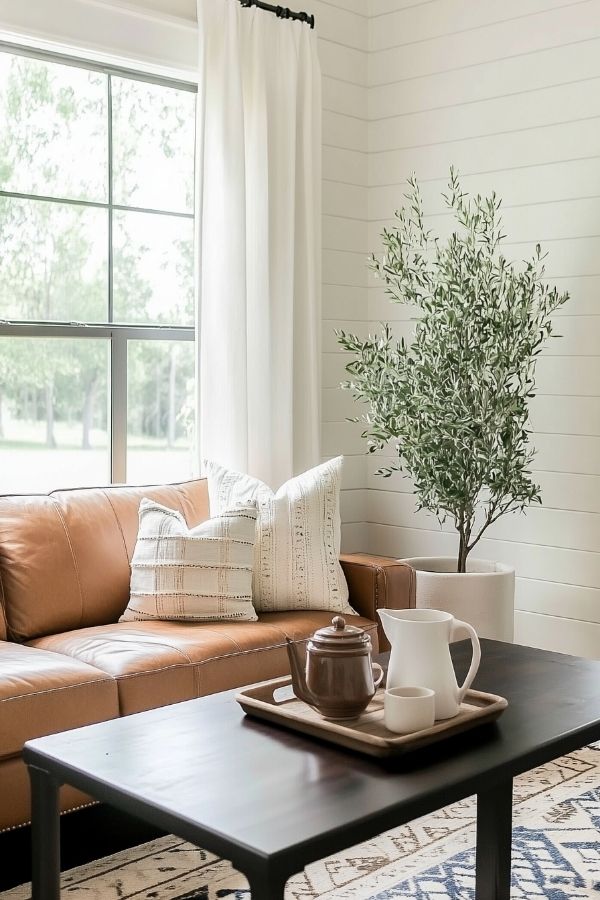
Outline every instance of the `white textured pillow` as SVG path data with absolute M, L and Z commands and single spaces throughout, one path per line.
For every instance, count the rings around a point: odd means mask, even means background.
M 148 620 L 152 619 L 194 621 L 237 620 L 256 621 L 257 617 L 252 601 L 252 568 L 256 529 L 257 510 L 254 503 L 224 511 L 190 530 L 182 514 L 150 500 L 142 499 L 139 511 L 139 530 L 131 565 L 131 593 L 129 603 L 120 621 Z
M 211 514 L 216 515 L 236 502 L 255 501 L 258 508 L 257 539 L 254 551 L 253 599 L 257 610 L 265 612 L 305 609 L 314 609 L 345 613 L 353 612 L 348 603 L 348 587 L 339 561 L 340 533 L 339 495 L 343 457 L 338 457 L 289 480 L 275 493 L 264 483 L 250 476 L 226 469 L 209 460 L 204 463 L 208 479 Z

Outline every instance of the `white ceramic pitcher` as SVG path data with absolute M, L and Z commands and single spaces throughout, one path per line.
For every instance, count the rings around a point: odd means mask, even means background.
M 453 617 L 450 613 L 433 609 L 407 609 L 403 610 L 379 609 L 378 613 L 385 633 L 391 645 L 391 653 L 386 684 L 388 688 L 415 686 L 430 688 L 435 691 L 435 719 L 446 719 L 457 715 L 459 707 L 479 668 L 481 653 L 478 637 L 472 626 Z M 472 663 L 462 687 L 458 686 L 449 650 L 449 644 L 459 629 L 466 630 L 471 638 L 473 649 Z

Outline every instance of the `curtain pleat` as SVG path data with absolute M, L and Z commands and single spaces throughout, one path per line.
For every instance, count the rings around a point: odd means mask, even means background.
M 242 8 L 237 0 L 198 0 L 200 44 L 197 147 L 198 412 L 200 456 L 252 474 L 274 487 L 320 461 L 320 426 L 321 82 L 315 35 L 304 23 L 282 20 L 263 10 Z

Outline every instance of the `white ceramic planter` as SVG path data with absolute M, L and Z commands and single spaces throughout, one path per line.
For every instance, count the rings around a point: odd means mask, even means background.
M 401 560 L 416 569 L 416 607 L 443 610 L 472 625 L 480 637 L 512 642 L 514 637 L 514 569 L 509 566 L 491 561 L 475 559 L 467 561 L 467 573 L 456 573 L 456 557 L 420 557 Z

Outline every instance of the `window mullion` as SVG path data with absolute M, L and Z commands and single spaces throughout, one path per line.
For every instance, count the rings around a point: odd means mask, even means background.
M 113 331 L 111 337 L 111 379 L 110 383 L 111 423 L 111 483 L 126 483 L 127 453 L 127 340 L 122 333 Z M 111 324 L 114 320 L 113 288 L 114 284 L 113 223 L 113 150 L 112 77 L 109 72 L 107 79 L 107 121 L 108 195 L 108 261 L 108 320 Z
M 126 483 L 127 440 L 127 391 L 128 377 L 127 370 L 128 344 L 127 337 L 124 333 L 115 330 L 112 334 L 111 341 L 111 376 L 110 387 L 111 409 L 111 482 L 116 483 Z

